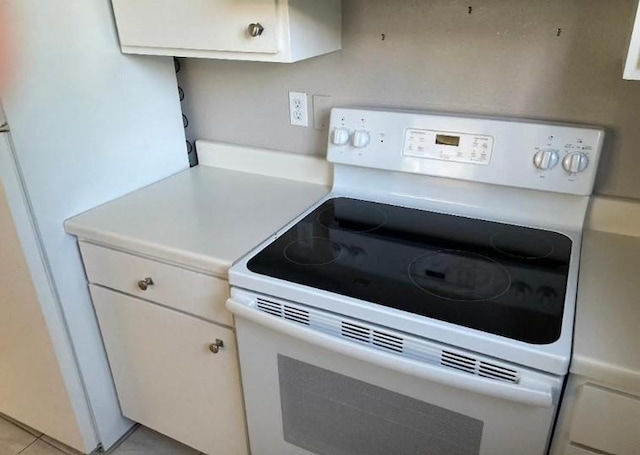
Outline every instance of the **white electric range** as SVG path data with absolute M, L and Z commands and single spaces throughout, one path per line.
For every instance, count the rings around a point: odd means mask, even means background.
M 228 274 L 232 290 L 227 306 L 235 315 L 250 440 L 253 454 L 301 455 L 447 454 L 542 454 L 546 451 L 570 359 L 582 228 L 605 133 L 597 128 L 502 119 L 366 109 L 332 109 L 327 159 L 335 164 L 334 186 L 330 194 L 234 265 Z

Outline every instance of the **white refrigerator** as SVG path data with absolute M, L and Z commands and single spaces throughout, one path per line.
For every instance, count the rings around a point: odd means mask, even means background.
M 76 242 L 63 231 L 63 220 L 189 167 L 173 63 L 172 59 L 121 55 L 109 0 L 0 0 L 9 11 L 12 34 L 12 80 L 0 91 L 0 98 L 7 124 L 0 133 L 0 412 L 28 425 L 86 454 L 100 446 L 108 450 L 133 424 L 121 416 Z

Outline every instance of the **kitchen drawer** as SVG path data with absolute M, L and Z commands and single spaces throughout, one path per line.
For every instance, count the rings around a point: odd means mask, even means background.
M 91 284 L 90 288 L 123 415 L 129 418 L 208 454 L 233 455 L 247 455 L 247 442 L 235 336 L 231 330 L 173 310 Z M 218 339 L 223 345 L 215 354 L 211 349 Z
M 575 410 L 575 415 L 570 432 L 570 441 L 608 453 L 623 455 L 638 455 L 640 451 L 640 399 L 628 395 L 589 385 L 584 385 L 579 395 Z
M 91 283 L 97 284 L 152 301 L 223 324 L 233 326 L 232 314 L 226 310 L 225 303 L 229 295 L 228 281 L 218 278 L 129 254 L 81 241 L 80 246 L 88 278 Z M 141 289 L 138 282 L 150 277 L 154 283 L 145 290 Z

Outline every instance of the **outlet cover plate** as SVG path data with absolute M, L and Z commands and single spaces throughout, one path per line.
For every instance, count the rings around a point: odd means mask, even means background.
M 321 95 L 312 95 L 313 109 L 313 115 L 314 129 L 319 130 L 329 130 L 330 113 L 332 105 L 332 100 L 331 96 Z
M 308 97 L 306 92 L 289 92 L 289 101 L 290 125 L 308 127 Z

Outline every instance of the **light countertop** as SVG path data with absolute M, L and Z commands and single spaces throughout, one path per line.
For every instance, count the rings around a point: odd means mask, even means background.
M 587 230 L 583 238 L 574 341 L 574 353 L 570 372 L 618 386 L 632 393 L 640 393 L 640 237 L 636 237 L 592 230 Z
M 68 232 L 85 240 L 164 261 L 185 266 L 224 278 L 231 264 L 329 192 L 328 186 L 207 166 L 199 166 L 183 172 L 67 220 L 65 227 Z

